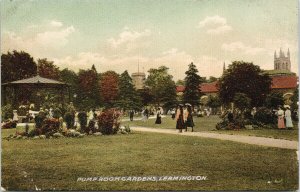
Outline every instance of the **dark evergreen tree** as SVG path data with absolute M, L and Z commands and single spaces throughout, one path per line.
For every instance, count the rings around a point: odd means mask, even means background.
M 137 110 L 141 108 L 141 99 L 134 87 L 132 80 L 127 71 L 127 70 L 120 75 L 119 82 L 119 90 L 118 99 L 115 105 L 125 110 L 135 109 Z
M 199 105 L 200 103 L 200 98 L 202 95 L 199 87 L 203 81 L 203 77 L 202 79 L 198 74 L 197 75 L 198 71 L 196 67 L 193 63 L 189 64 L 189 68 L 188 71 L 185 72 L 186 75 L 185 80 L 185 89 L 183 93 L 183 100 L 185 103 L 189 103 L 193 106 Z

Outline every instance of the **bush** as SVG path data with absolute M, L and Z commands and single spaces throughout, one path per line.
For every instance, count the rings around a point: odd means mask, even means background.
M 265 107 L 262 107 L 258 109 L 254 117 L 254 121 L 256 125 L 257 123 L 261 124 L 265 124 L 265 125 L 269 124 L 273 124 L 273 125 L 277 123 L 277 116 L 272 112 L 273 111 Z
M 80 126 L 81 132 L 87 131 L 86 130 L 87 120 L 87 116 L 86 112 L 79 112 L 78 114 L 78 118 Z
M 35 117 L 35 127 L 38 128 L 42 128 L 42 125 L 45 118 L 44 114 L 40 113 L 36 116 Z
M 53 119 L 45 119 L 43 122 L 42 128 L 41 130 L 42 134 L 52 135 L 57 132 L 59 131 L 60 123 L 57 119 L 51 118 Z
M 62 113 L 60 109 L 59 108 L 55 108 L 53 111 L 53 118 L 59 119 L 62 115 Z
M 2 116 L 2 120 L 6 120 L 11 118 L 12 120 L 13 116 L 13 109 L 11 105 L 9 104 L 6 105 L 1 108 Z
M 120 119 L 119 119 L 121 114 L 114 109 L 107 109 L 98 116 L 98 123 L 100 131 L 103 134 L 115 134 L 118 132 L 120 124 Z
M 65 113 L 64 119 L 66 123 L 67 129 L 68 129 L 72 128 L 73 124 L 73 115 L 71 113 L 67 112 L 68 113 Z
M 16 128 L 17 124 L 17 121 L 7 120 L 9 121 L 4 122 L 2 125 L 2 129 L 5 129 Z

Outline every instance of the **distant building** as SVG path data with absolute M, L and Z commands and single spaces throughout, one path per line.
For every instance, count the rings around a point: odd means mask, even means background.
M 138 73 L 132 73 L 131 77 L 134 85 L 137 90 L 142 89 L 144 88 L 145 80 L 146 76 L 145 73 L 141 72 L 136 72 Z
M 279 57 L 277 57 L 277 54 L 275 50 L 274 57 L 274 70 L 282 70 L 291 71 L 291 68 L 290 53 L 288 48 L 287 55 L 286 57 L 284 53 L 280 48 Z
M 290 98 L 293 94 L 294 90 L 297 89 L 298 85 L 298 78 L 295 73 L 291 72 L 290 53 L 288 49 L 287 56 L 283 53 L 281 49 L 280 50 L 279 56 L 278 58 L 275 50 L 274 57 L 274 70 L 263 70 L 264 72 L 265 73 L 269 75 L 272 80 L 271 88 L 271 92 L 281 92 L 283 95 L 286 104 L 290 104 L 291 102 Z M 204 96 L 201 97 L 216 96 L 218 93 L 218 89 L 217 85 L 218 83 L 216 80 L 215 82 L 209 83 L 203 83 L 199 88 L 204 95 Z M 177 86 L 176 91 L 177 91 L 177 95 L 180 96 L 183 94 L 185 87 L 183 86 Z M 223 74 L 226 70 L 225 68 L 225 64 L 224 62 L 223 69 Z

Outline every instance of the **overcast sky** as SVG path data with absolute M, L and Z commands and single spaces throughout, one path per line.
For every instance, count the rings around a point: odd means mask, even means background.
M 11 1 L 3 0 L 1 4 L 1 53 L 14 50 L 25 50 L 35 58 L 46 58 L 55 62 L 61 69 L 66 68 L 76 70 L 90 68 L 94 63 L 98 72 L 113 70 L 121 74 L 125 69 L 131 73 L 137 71 L 138 62 L 140 66 L 140 70 L 145 72 L 149 69 L 164 65 L 168 67 L 175 80 L 184 78 L 189 62 L 195 62 L 201 76 L 221 76 L 224 61 L 226 65 L 235 60 L 242 60 L 254 63 L 264 69 L 273 69 L 274 51 L 279 51 L 280 46 L 285 53 L 289 47 L 291 53 L 292 71 L 298 72 L 298 41 L 297 34 L 298 0 L 101 0 L 88 0 L 84 1 L 72 0 L 33 0 L 23 1 L 15 0 Z

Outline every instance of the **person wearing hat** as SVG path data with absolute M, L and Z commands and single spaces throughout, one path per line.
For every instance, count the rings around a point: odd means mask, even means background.
M 279 105 L 277 113 L 278 119 L 278 128 L 280 129 L 284 129 L 285 128 L 284 119 L 284 112 Z
M 183 105 L 180 104 L 177 110 L 175 120 L 176 118 L 176 129 L 180 130 L 179 131 L 179 133 L 182 133 L 182 129 L 184 129 L 185 128 L 184 117 Z
M 293 125 L 291 115 L 290 107 L 288 106 L 287 105 L 285 112 L 286 126 L 287 129 L 292 129 L 293 127 Z
M 194 124 L 193 119 L 192 112 L 192 108 L 190 104 L 186 104 L 186 108 L 187 107 L 185 111 L 185 119 L 184 117 L 185 121 L 185 127 L 187 132 L 187 127 L 191 127 L 192 129 L 192 133 L 193 131 Z
M 160 106 L 157 110 L 157 115 L 156 119 L 155 124 L 161 124 L 161 111 Z

